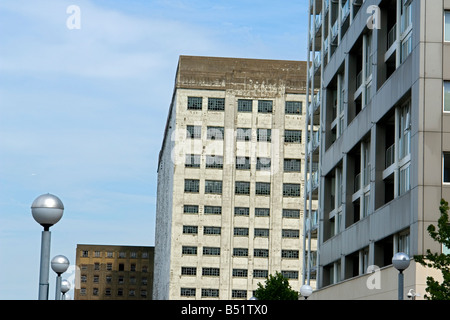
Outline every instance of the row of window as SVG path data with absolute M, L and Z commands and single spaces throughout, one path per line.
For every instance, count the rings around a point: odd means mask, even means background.
M 222 181 L 218 180 L 205 180 L 205 194 L 222 194 Z M 288 197 L 300 197 L 300 184 L 284 183 L 283 186 L 283 196 Z M 196 179 L 185 179 L 184 191 L 188 193 L 199 193 L 200 185 L 200 180 Z M 242 195 L 250 195 L 250 182 L 242 181 L 235 181 L 235 194 Z M 255 195 L 270 195 L 270 182 L 255 182 Z
M 208 98 L 207 106 L 208 110 L 213 111 L 225 111 L 225 98 Z M 296 101 L 285 101 L 285 114 L 302 114 L 302 102 Z M 202 110 L 203 101 L 203 97 L 188 97 L 187 110 Z M 273 100 L 258 100 L 258 113 L 273 113 Z M 253 100 L 249 99 L 238 99 L 238 104 L 237 108 L 238 112 L 252 112 L 253 106 Z
M 203 213 L 209 215 L 222 215 L 222 206 L 206 206 L 205 204 L 204 208 Z M 300 218 L 300 210 L 296 209 L 282 209 L 282 218 Z M 249 216 L 250 212 L 250 207 L 234 207 L 234 216 Z M 183 210 L 185 214 L 199 214 L 199 205 L 184 205 Z M 270 216 L 270 208 L 255 208 L 254 213 L 255 217 L 266 217 Z
M 299 250 L 287 250 L 281 249 L 281 257 L 288 259 L 299 259 Z M 219 247 L 203 247 L 202 251 L 203 255 L 210 256 L 219 256 L 221 251 Z M 182 246 L 182 255 L 198 255 L 198 247 L 194 246 Z M 248 248 L 233 248 L 233 257 L 248 257 L 249 255 Z M 253 252 L 253 257 L 265 258 L 269 258 L 269 250 L 267 249 L 256 248 Z
M 224 127 L 218 126 L 207 126 L 207 140 L 224 140 L 225 131 Z M 301 143 L 302 139 L 302 130 L 284 130 L 284 142 L 289 143 Z M 202 135 L 202 125 L 186 125 L 186 138 L 191 139 L 201 139 Z M 252 133 L 252 128 L 237 128 L 235 132 L 232 133 L 236 135 L 236 141 L 251 141 Z M 262 128 L 256 128 L 256 135 L 257 141 L 266 142 L 271 142 L 272 136 L 272 129 Z
M 128 297 L 137 297 L 136 289 L 129 289 L 128 292 Z M 110 288 L 105 288 L 104 292 L 104 296 L 105 296 L 109 297 L 113 295 L 112 293 L 112 289 Z M 122 288 L 118 288 L 116 292 L 116 296 L 121 297 L 125 296 L 124 295 L 124 289 Z M 88 292 L 87 288 L 81 286 L 80 291 L 80 295 L 85 296 L 89 293 Z M 99 288 L 93 288 L 92 291 L 92 295 L 95 296 L 100 296 L 100 292 Z M 143 298 L 147 298 L 148 292 L 147 294 L 147 290 L 140 290 L 140 297 Z
M 219 296 L 219 289 L 202 288 L 201 290 L 201 294 L 202 298 L 218 298 Z M 180 295 L 183 297 L 195 297 L 196 295 L 196 288 L 181 288 Z M 247 290 L 237 290 L 233 289 L 232 292 L 232 298 L 236 298 L 245 299 L 247 298 Z
M 221 227 L 215 226 L 203 226 L 203 235 L 221 235 Z M 282 238 L 299 238 L 299 230 L 295 229 L 282 229 Z M 192 235 L 198 234 L 199 226 L 185 225 L 183 227 L 183 234 L 194 234 Z M 254 228 L 254 237 L 269 237 L 269 229 L 265 228 Z M 243 227 L 234 227 L 234 236 L 249 236 L 249 228 Z
M 125 284 L 127 278 L 130 285 L 131 284 L 135 284 L 138 282 L 137 281 L 136 277 L 132 277 L 126 278 L 127 277 L 122 276 L 118 276 L 117 279 L 117 283 L 120 284 Z M 88 275 L 82 274 L 80 278 L 81 283 L 87 283 L 88 281 Z M 105 282 L 109 284 L 113 282 L 113 276 L 111 275 L 106 275 L 105 278 Z M 100 281 L 100 276 L 98 275 L 93 275 L 92 279 L 93 283 L 99 283 Z M 146 285 L 148 284 L 148 280 L 146 277 L 142 277 L 140 283 L 142 285 Z
M 104 252 L 97 250 L 95 250 L 91 252 L 88 250 L 81 250 L 81 257 L 85 257 L 83 258 L 90 257 L 93 253 L 93 257 L 100 258 L 104 256 L 107 258 L 114 258 L 115 256 L 115 252 L 113 251 L 108 251 Z M 141 252 L 140 252 L 133 251 L 129 252 L 129 258 L 140 258 L 138 257 L 145 259 L 149 258 L 149 253 L 145 251 Z M 127 258 L 127 252 L 116 252 L 117 255 L 118 253 L 118 258 Z
M 206 155 L 205 160 L 205 168 L 210 169 L 223 169 L 223 156 L 215 155 Z M 301 172 L 301 159 L 284 159 L 283 166 L 284 172 Z M 194 168 L 200 168 L 201 162 L 201 154 L 186 154 L 185 159 L 185 167 Z M 251 170 L 251 157 L 236 157 L 235 166 L 236 170 Z M 271 170 L 271 158 L 263 157 L 257 157 L 256 162 L 256 170 Z
M 220 268 L 206 267 L 202 267 L 202 276 L 220 276 Z M 238 269 L 233 268 L 232 273 L 232 277 L 243 278 L 247 278 L 249 275 L 248 269 Z M 181 275 L 188 276 L 197 276 L 197 267 L 181 267 Z M 281 272 L 284 277 L 288 279 L 298 279 L 298 271 L 288 270 L 282 270 Z M 268 278 L 268 270 L 262 270 L 255 269 L 253 272 L 253 278 Z
M 101 270 L 102 263 L 96 262 L 92 265 L 94 266 L 94 270 L 99 271 Z M 127 271 L 136 272 L 137 270 L 136 264 L 132 263 L 131 263 L 128 270 L 126 270 Z M 103 264 L 103 266 L 106 266 L 106 271 L 113 271 L 113 264 L 111 263 L 105 263 L 107 264 Z M 125 266 L 125 264 L 119 262 L 117 271 L 125 271 Z M 88 269 L 88 265 L 84 264 L 82 264 L 80 268 L 82 271 Z M 144 265 L 144 266 L 141 267 L 141 272 L 148 272 L 148 267 Z

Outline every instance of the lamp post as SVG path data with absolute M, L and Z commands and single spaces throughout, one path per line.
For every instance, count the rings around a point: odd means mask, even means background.
M 403 300 L 404 280 L 404 278 L 403 271 L 408 268 L 410 263 L 410 259 L 408 255 L 402 252 L 398 252 L 393 256 L 392 261 L 393 264 L 395 268 L 399 271 L 398 280 L 398 300 Z
M 62 300 L 65 300 L 66 296 L 64 295 L 70 290 L 71 286 L 69 281 L 67 280 L 62 280 L 61 285 Z
M 306 301 L 311 294 L 312 294 L 313 290 L 311 286 L 307 285 L 302 285 L 300 289 L 300 292 L 302 296 L 303 296 Z
M 56 284 L 55 296 L 55 300 L 61 300 L 61 274 L 65 272 L 68 268 L 70 263 L 69 264 L 69 260 L 66 257 L 62 255 L 58 255 L 53 258 L 51 262 L 51 266 L 54 272 L 57 273 Z
M 48 300 L 49 285 L 48 281 L 49 277 L 50 249 L 51 238 L 50 227 L 59 221 L 63 215 L 64 207 L 62 201 L 54 195 L 50 194 L 43 194 L 35 199 L 31 205 L 31 209 L 33 217 L 38 223 L 44 227 L 41 238 L 40 274 L 39 279 L 39 293 L 38 300 Z

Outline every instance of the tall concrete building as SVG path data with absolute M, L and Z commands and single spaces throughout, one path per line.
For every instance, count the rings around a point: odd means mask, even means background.
M 319 200 L 319 224 L 316 238 L 309 232 L 306 239 L 317 239 L 317 247 L 307 246 L 304 251 L 312 253 L 318 258 L 314 267 L 306 268 L 303 276 L 306 283 L 312 277 L 317 277 L 317 289 L 311 298 L 320 299 L 397 299 L 397 271 L 392 264 L 392 256 L 398 252 L 404 252 L 411 256 L 425 253 L 428 248 L 438 253 L 445 249 L 428 237 L 427 226 L 438 222 L 440 198 L 450 199 L 450 68 L 450 0 L 311 0 L 308 48 L 308 97 L 312 102 L 305 120 L 311 130 L 314 125 L 320 125 L 320 147 L 318 153 L 308 152 L 307 158 L 318 159 L 318 174 L 311 176 L 312 182 L 317 176 L 319 186 L 315 194 Z M 439 279 L 439 272 L 423 268 L 412 260 L 409 268 L 405 270 L 405 294 L 411 289 L 424 296 L 427 275 L 435 275 Z M 314 193 L 308 192 L 305 199 L 311 198 Z
M 303 132 L 305 107 L 306 75 L 306 62 L 248 59 L 181 56 L 178 63 L 174 90 L 159 158 L 157 200 L 154 299 L 250 299 L 258 284 L 277 271 L 290 279 L 291 286 L 298 291 L 300 286 L 302 261 L 301 239 L 303 216 L 303 173 L 301 169 L 307 137 Z

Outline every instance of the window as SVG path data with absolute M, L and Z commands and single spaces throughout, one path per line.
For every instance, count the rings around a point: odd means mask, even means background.
M 269 229 L 263 228 L 255 228 L 254 231 L 254 236 L 257 237 L 269 237 Z
M 232 298 L 242 298 L 246 299 L 247 297 L 247 291 L 245 290 L 232 290 Z
M 450 41 L 450 11 L 445 11 L 445 15 L 444 18 L 445 22 L 444 35 L 444 41 Z
M 284 277 L 288 279 L 298 279 L 298 271 L 283 271 L 282 269 L 281 273 L 283 276 Z
M 287 172 L 300 172 L 301 168 L 301 160 L 299 159 L 284 159 L 284 171 Z
M 266 158 L 258 157 L 257 159 L 256 170 L 270 170 L 271 166 L 271 158 Z
M 204 229 L 204 235 L 220 235 L 221 233 L 221 227 L 205 226 Z
M 194 288 L 181 288 L 180 291 L 180 295 L 186 297 L 195 297 L 196 293 L 196 289 Z
M 412 50 L 412 8 L 410 2 L 405 5 L 402 0 L 401 13 L 401 62 L 404 62 L 411 52 Z
M 260 182 L 256 182 L 255 189 L 255 194 L 258 195 L 270 195 L 270 183 Z
M 300 210 L 296 209 L 283 209 L 282 213 L 282 217 L 285 218 L 300 218 Z
M 236 169 L 241 170 L 249 170 L 251 166 L 250 163 L 250 157 L 236 157 Z
M 208 98 L 208 110 L 215 111 L 224 111 L 225 107 L 225 99 L 223 98 Z
M 272 113 L 273 105 L 273 101 L 269 100 L 259 100 L 258 103 L 258 112 L 263 113 Z
M 410 154 L 411 125 L 410 102 L 410 101 L 400 108 L 399 113 L 399 126 L 398 130 L 399 148 L 399 159 L 403 159 L 406 156 Z
M 268 217 L 270 214 L 270 209 L 268 208 L 255 208 L 255 217 Z
M 197 255 L 197 247 L 189 246 L 182 246 L 182 254 L 189 255 Z
M 249 208 L 247 207 L 235 207 L 234 210 L 234 215 L 237 216 L 249 216 Z
M 405 193 L 406 191 L 410 190 L 410 165 L 409 163 L 401 168 L 400 167 L 399 174 L 399 195 L 401 195 Z
M 212 194 L 222 194 L 222 181 L 208 180 L 206 180 L 205 183 L 205 193 Z
M 443 182 L 446 183 L 450 183 L 450 152 L 444 152 L 443 155 Z
M 188 97 L 188 102 L 187 109 L 190 110 L 201 110 L 202 108 L 202 97 Z
M 88 257 L 89 255 L 89 251 L 87 250 L 83 250 L 81 254 L 82 257 Z
M 267 249 L 254 249 L 254 257 L 266 258 L 269 257 L 269 250 Z
M 220 247 L 203 247 L 203 255 L 218 256 L 220 256 Z
M 233 248 L 233 256 L 237 256 L 246 257 L 248 256 L 248 249 L 246 248 Z
M 300 184 L 283 184 L 283 196 L 288 197 L 300 197 Z
M 252 112 L 252 100 L 244 99 L 239 99 L 238 102 L 238 112 Z
M 299 251 L 297 250 L 282 250 L 282 258 L 297 259 L 299 258 Z
M 266 142 L 271 142 L 271 129 L 257 129 L 257 141 Z
M 214 140 L 223 140 L 224 136 L 224 128 L 222 127 L 214 127 L 210 126 L 212 127 L 207 127 L 207 139 Z
M 202 269 L 202 276 L 220 276 L 220 269 L 218 268 L 211 268 L 205 267 L 203 268 Z
M 285 114 L 301 114 L 302 112 L 302 102 L 296 101 L 286 101 L 285 108 Z
M 246 269 L 233 269 L 232 274 L 233 277 L 245 277 L 245 279 L 248 275 L 248 270 Z
M 186 154 L 185 163 L 185 167 L 198 168 L 200 167 L 200 155 L 190 154 Z
M 251 141 L 251 139 L 252 133 L 251 128 L 237 128 L 236 133 L 236 140 L 239 141 Z
M 199 191 L 199 180 L 189 179 L 185 179 L 185 186 L 184 191 L 187 192 L 194 193 L 198 193 Z
M 210 168 L 221 169 L 223 168 L 223 156 L 213 155 L 206 155 L 206 168 Z
M 189 214 L 198 214 L 199 206 L 197 205 L 184 205 L 184 213 Z
M 301 131 L 299 130 L 285 130 L 285 136 L 284 141 L 287 143 L 301 143 Z
M 201 293 L 202 297 L 219 297 L 219 289 L 205 289 L 203 287 Z
M 234 236 L 248 236 L 249 234 L 249 229 L 247 228 L 236 228 L 235 226 L 234 231 Z
M 222 207 L 220 206 L 204 206 L 204 214 L 220 215 L 222 212 Z
M 186 131 L 187 129 L 187 138 L 194 139 L 201 139 L 201 126 L 198 126 L 188 125 Z
M 186 225 L 188 226 L 183 226 L 183 234 L 198 234 L 198 226 L 192 226 Z
M 250 182 L 235 181 L 235 194 L 248 195 L 250 194 Z
M 299 238 L 299 230 L 295 229 L 283 229 L 282 232 L 282 238 Z
M 268 278 L 268 270 L 254 270 L 253 273 L 253 277 L 256 278 Z
M 444 111 L 446 112 L 450 112 L 450 81 L 444 81 L 444 104 Z

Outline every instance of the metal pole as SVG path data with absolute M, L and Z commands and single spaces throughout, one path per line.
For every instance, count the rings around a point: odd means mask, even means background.
M 404 283 L 404 276 L 402 271 L 399 272 L 398 281 L 398 300 L 403 300 L 403 295 L 404 295 L 403 291 Z
M 44 231 L 42 232 L 41 243 L 41 255 L 40 266 L 39 289 L 39 295 L 38 300 L 48 300 L 49 286 L 49 274 L 50 254 L 51 232 L 49 231 L 49 227 L 44 227 Z
M 56 285 L 55 300 L 61 300 L 61 293 L 62 295 L 61 288 L 61 283 L 62 279 L 60 274 L 58 274 L 56 280 Z

